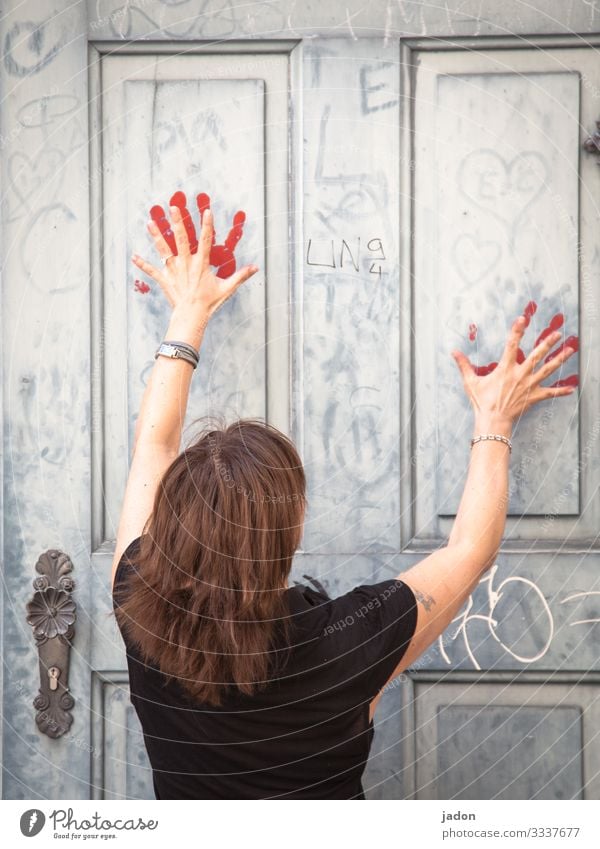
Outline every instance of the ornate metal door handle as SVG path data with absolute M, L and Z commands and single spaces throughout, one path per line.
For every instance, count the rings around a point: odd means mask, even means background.
M 37 709 L 36 722 L 39 729 L 52 738 L 58 738 L 68 731 L 73 719 L 70 712 L 75 703 L 68 686 L 69 652 L 75 631 L 76 605 L 71 595 L 75 585 L 69 574 L 73 568 L 72 560 L 63 552 L 58 550 L 48 550 L 41 555 L 36 565 L 39 576 L 33 581 L 34 595 L 27 604 L 27 621 L 32 627 L 38 649 L 40 673 L 40 690 L 32 704 Z

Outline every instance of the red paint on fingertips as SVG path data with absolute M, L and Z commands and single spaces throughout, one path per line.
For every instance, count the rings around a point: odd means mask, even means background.
M 548 325 L 542 332 L 536 341 L 535 346 L 539 344 L 551 334 L 556 332 L 564 325 L 565 319 L 564 314 L 558 313 L 553 316 Z M 545 362 L 548 362 L 567 348 L 573 349 L 576 353 L 579 349 L 579 338 L 574 335 L 568 337 L 558 348 L 546 357 Z M 553 388 L 567 387 L 574 388 L 579 385 L 578 375 L 571 375 L 552 384 Z M 477 376 L 487 376 L 498 366 L 497 361 L 487 364 L 472 367 L 474 372 Z M 529 326 L 531 319 L 537 310 L 537 303 L 531 300 L 525 307 L 522 315 L 525 319 L 525 327 Z M 478 332 L 476 324 L 472 323 L 469 326 L 469 341 L 474 341 Z M 527 357 L 519 346 L 516 356 L 517 363 L 523 364 Z
M 210 197 L 205 193 L 198 193 L 196 200 L 198 209 L 202 220 L 203 212 L 210 207 Z
M 579 384 L 578 375 L 572 375 L 568 377 L 560 380 L 559 380 L 552 384 L 551 383 L 551 388 L 567 387 L 577 387 Z
M 170 206 L 176 206 L 180 208 L 185 208 L 187 202 L 186 197 L 184 192 L 178 189 L 172 196 L 170 200 Z
M 216 276 L 222 278 L 226 278 L 235 272 L 236 266 L 235 258 L 225 246 L 220 245 L 212 247 L 210 255 L 210 264 L 217 267 Z
M 243 233 L 243 226 L 246 219 L 245 212 L 239 211 L 234 215 L 233 224 L 225 241 L 224 246 L 227 250 L 233 252 Z
M 523 314 L 526 320 L 526 327 L 528 327 L 532 316 L 534 315 L 537 310 L 537 304 L 533 301 L 529 301 L 524 310 Z
M 201 226 L 203 222 L 204 211 L 210 208 L 210 197 L 205 193 L 199 193 L 196 198 L 197 206 L 199 211 Z M 211 245 L 211 252 L 209 259 L 210 264 L 214 266 L 216 264 L 213 260 L 212 253 L 216 238 L 216 233 L 213 225 L 213 231 Z M 220 276 L 218 272 L 216 276 Z
M 134 285 L 135 291 L 136 291 L 142 294 L 147 294 L 150 290 L 149 285 L 143 281 L 136 279 Z
M 220 245 L 215 244 L 216 240 L 216 232 L 213 226 L 212 242 L 209 259 L 210 265 L 216 268 L 216 277 L 226 278 L 232 275 L 236 269 L 236 262 L 234 254 L 234 249 L 243 234 L 243 226 L 246 219 L 245 211 L 239 211 L 234 215 L 233 224 L 224 243 Z M 210 208 L 210 196 L 205 193 L 199 193 L 196 198 L 197 207 L 200 213 L 201 221 L 206 210 Z
M 170 205 L 175 206 L 179 208 L 188 238 L 191 253 L 197 253 L 198 241 L 194 224 L 187 206 L 187 201 L 185 193 L 180 190 L 173 194 L 170 200 Z
M 552 333 L 557 331 L 564 325 L 564 314 L 560 313 L 554 315 L 549 324 L 542 332 L 536 341 L 534 347 L 538 345 Z
M 543 341 L 553 332 L 550 327 L 546 327 L 539 336 L 536 340 L 534 346 L 535 347 L 541 343 Z
M 579 349 L 579 341 L 577 336 L 570 336 L 554 351 L 551 352 L 545 359 L 546 363 L 562 352 L 565 348 L 572 348 L 576 353 Z
M 492 363 L 486 365 L 478 366 L 474 366 L 474 370 L 476 375 L 480 376 L 484 376 L 489 374 L 497 367 L 498 363 L 493 361 Z

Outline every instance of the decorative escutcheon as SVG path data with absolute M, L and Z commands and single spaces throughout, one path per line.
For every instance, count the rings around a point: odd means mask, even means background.
M 32 626 L 39 654 L 40 690 L 32 704 L 37 711 L 36 724 L 42 732 L 53 738 L 58 738 L 68 731 L 72 723 L 73 718 L 70 712 L 75 704 L 68 687 L 69 654 L 75 631 L 76 607 L 71 594 L 75 584 L 69 574 L 73 569 L 72 561 L 63 551 L 51 549 L 41 555 L 35 567 L 40 576 L 33 581 L 34 595 L 27 604 L 27 622 Z

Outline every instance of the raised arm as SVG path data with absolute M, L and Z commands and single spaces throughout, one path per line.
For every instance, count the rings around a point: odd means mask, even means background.
M 412 588 L 417 599 L 418 614 L 416 632 L 392 678 L 411 665 L 439 636 L 457 614 L 485 571 L 494 563 L 504 531 L 508 499 L 509 446 L 503 442 L 489 440 L 476 442 L 472 447 L 467 478 L 459 507 L 447 545 L 396 576 Z M 560 332 L 553 332 L 537 345 L 521 365 L 516 355 L 526 326 L 526 319 L 522 315 L 514 321 L 501 359 L 495 371 L 480 378 L 466 356 L 457 351 L 452 354 L 461 372 L 465 389 L 474 410 L 473 438 L 486 433 L 510 438 L 514 422 L 529 408 L 543 400 L 573 393 L 574 387 L 541 387 L 541 383 L 575 352 L 567 347 L 536 370 L 561 337 Z
M 131 541 L 140 535 L 152 510 L 156 491 L 162 476 L 179 452 L 183 425 L 187 408 L 193 365 L 184 359 L 159 356 L 156 360 L 143 397 L 136 428 L 133 456 L 121 511 L 112 567 L 112 582 L 122 554 Z M 163 271 L 134 254 L 132 260 L 138 268 L 157 282 L 173 308 L 165 339 L 186 343 L 199 352 L 205 328 L 211 316 L 244 282 L 258 270 L 256 266 L 246 266 L 223 280 L 211 268 L 210 255 L 214 232 L 210 208 L 203 211 L 201 233 L 197 253 L 190 250 L 190 236 L 194 242 L 193 224 L 178 206 L 170 206 L 171 222 L 177 253 L 173 252 L 155 221 L 150 221 L 148 227 L 159 255 L 165 262 Z

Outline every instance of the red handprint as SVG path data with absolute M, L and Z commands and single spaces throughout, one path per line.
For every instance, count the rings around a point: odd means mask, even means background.
M 210 253 L 210 264 L 217 268 L 216 275 L 221 278 L 226 278 L 232 275 L 236 269 L 236 262 L 234 254 L 235 248 L 243 233 L 243 226 L 246 219 L 245 212 L 239 211 L 234 215 L 233 224 L 224 243 L 220 245 L 215 244 L 216 236 L 213 232 L 213 242 Z M 170 204 L 179 207 L 189 239 L 191 253 L 197 253 L 198 243 L 195 227 L 187 206 L 186 196 L 183 191 L 176 191 L 170 199 Z M 155 221 L 173 253 L 177 255 L 177 250 L 173 232 L 170 227 L 163 207 L 155 204 L 150 211 L 151 218 Z M 198 193 L 196 200 L 200 216 L 200 224 L 205 210 L 210 207 L 210 197 L 204 193 Z
M 537 338 L 534 347 L 541 343 L 547 336 L 561 328 L 564 323 L 564 316 L 561 312 L 553 316 L 548 325 Z M 553 351 L 544 359 L 546 363 L 568 347 L 578 352 L 579 340 L 577 336 L 569 336 L 557 349 Z M 578 386 L 578 375 L 576 374 L 552 383 L 551 387 L 572 386 Z M 492 372 L 497 366 L 498 362 L 493 362 L 486 365 L 474 366 L 475 373 L 479 376 L 484 376 Z M 537 304 L 531 300 L 526 306 L 523 313 L 526 319 L 526 327 L 529 326 L 531 318 L 537 310 Z M 520 347 L 517 353 L 517 361 L 520 365 L 525 361 L 526 357 Z M 470 324 L 470 330 L 474 326 Z

